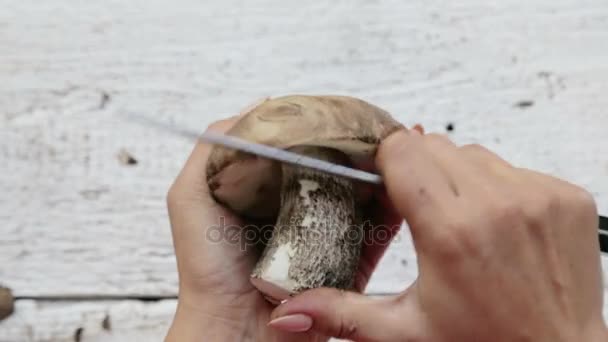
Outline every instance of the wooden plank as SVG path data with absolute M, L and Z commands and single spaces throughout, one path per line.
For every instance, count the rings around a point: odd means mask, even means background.
M 608 10 L 604 0 L 531 1 L 510 0 L 490 3 L 478 0 L 453 2 L 397 1 L 372 2 L 361 0 L 328 4 L 267 0 L 253 2 L 184 0 L 175 5 L 157 0 L 86 2 L 71 0 L 49 1 L 3 1 L 0 13 L 0 137 L 0 221 L 0 280 L 21 296 L 176 295 L 176 274 L 163 196 L 190 151 L 191 143 L 120 121 L 121 113 L 138 113 L 203 129 L 209 123 L 262 96 L 290 93 L 338 93 L 359 96 L 386 108 L 406 124 L 423 123 L 431 131 L 445 131 L 446 124 L 453 123 L 452 138 L 459 143 L 480 142 L 517 164 L 548 172 L 585 186 L 596 195 L 601 212 L 608 213 L 608 137 L 608 100 L 607 31 Z M 395 292 L 405 287 L 416 275 L 415 258 L 406 234 L 389 252 L 369 289 L 375 293 Z M 124 149 L 135 157 L 138 165 L 123 165 L 116 156 Z
M 15 314 L 5 321 L 0 322 L 0 342 L 113 342 L 136 341 L 162 341 L 172 320 L 176 305 L 176 300 L 167 300 L 150 303 L 138 301 L 119 301 L 41 302 L 23 300 L 17 302 L 17 309 Z M 608 309 L 604 309 L 604 315 L 608 320 Z
M 172 320 L 176 305 L 176 300 L 166 300 L 154 303 L 146 303 L 139 301 L 87 301 L 70 303 L 62 302 L 51 302 L 19 301 L 17 307 L 17 313 L 6 321 L 0 322 L 0 342 L 113 342 L 136 341 L 163 341 Z M 343 340 L 332 339 L 331 342 L 338 342 Z
M 147 303 L 139 301 L 91 301 L 69 302 L 40 302 L 25 300 L 17 302 L 17 309 L 14 315 L 5 321 L 0 322 L 0 342 L 49 342 L 132 341 L 162 341 L 171 322 L 176 304 L 176 300 L 169 300 L 152 303 Z

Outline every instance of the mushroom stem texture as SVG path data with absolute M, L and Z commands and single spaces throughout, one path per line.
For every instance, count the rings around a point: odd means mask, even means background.
M 362 240 L 362 226 L 357 211 L 353 181 L 314 170 L 286 164 L 282 165 L 281 207 L 273 234 L 266 247 L 252 274 L 252 282 L 271 302 L 278 302 L 307 289 L 322 287 L 331 287 L 341 289 L 349 289 L 353 288 L 360 255 Z M 298 147 L 295 152 L 344 165 L 348 159 L 343 153 L 332 149 L 316 147 Z

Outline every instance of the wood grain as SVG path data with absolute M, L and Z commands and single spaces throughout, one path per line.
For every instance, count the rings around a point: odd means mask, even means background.
M 453 126 L 449 136 L 459 143 L 481 143 L 518 165 L 550 173 L 586 187 L 595 195 L 601 212 L 608 215 L 608 96 L 608 48 L 608 7 L 605 0 L 464 1 L 336 1 L 329 3 L 273 0 L 175 1 L 147 0 L 90 2 L 63 0 L 49 2 L 0 0 L 0 213 L 0 283 L 12 288 L 16 296 L 175 296 L 177 287 L 174 259 L 165 207 L 165 193 L 192 148 L 192 143 L 121 120 L 124 113 L 135 113 L 203 129 L 212 121 L 229 115 L 261 97 L 291 94 L 342 94 L 360 97 L 386 109 L 407 125 L 421 123 L 430 131 L 445 132 L 448 124 Z M 393 245 L 370 284 L 369 293 L 392 293 L 404 288 L 416 277 L 416 260 L 405 228 L 399 242 Z M 0 337 L 20 327 L 13 320 L 0 325 Z M 50 327 L 41 329 L 32 340 L 43 340 Z M 125 152 L 137 163 L 123 163 Z
M 0 342 L 30 342 L 37 341 L 52 342 L 137 341 L 162 341 L 166 333 L 176 307 L 176 300 L 169 300 L 152 303 L 146 303 L 138 301 L 90 301 L 68 302 L 39 302 L 28 300 L 19 302 L 16 313 L 0 325 Z
M 177 304 L 175 300 L 166 300 L 153 303 L 143 303 L 139 301 L 109 301 L 57 302 L 43 303 L 32 301 L 23 301 L 19 303 L 18 313 L 10 318 L 5 324 L 5 328 L 1 329 L 0 342 L 106 342 L 145 341 L 162 341 L 165 337 L 170 324 Z M 346 341 L 332 338 L 331 342 Z
M 43 302 L 37 301 L 26 300 L 18 302 L 16 314 L 0 324 L 0 342 L 113 342 L 136 341 L 162 341 L 165 337 L 177 304 L 175 300 L 166 300 L 148 303 L 128 300 L 116 301 Z M 604 309 L 604 314 L 608 319 L 608 310 Z M 332 342 L 339 342 L 335 338 Z

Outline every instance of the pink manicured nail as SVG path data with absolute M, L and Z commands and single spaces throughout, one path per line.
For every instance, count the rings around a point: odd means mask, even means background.
M 311 329 L 313 322 L 312 318 L 306 315 L 302 314 L 294 314 L 274 319 L 267 324 L 274 328 L 287 332 L 305 332 Z

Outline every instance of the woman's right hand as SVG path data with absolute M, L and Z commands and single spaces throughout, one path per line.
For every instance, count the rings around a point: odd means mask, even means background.
M 608 341 L 608 333 L 602 317 L 602 278 L 597 234 L 598 218 L 594 201 L 588 192 L 564 181 L 532 171 L 515 167 L 481 146 L 473 145 L 458 147 L 445 137 L 432 134 L 424 135 L 413 130 L 394 133 L 381 144 L 376 165 L 382 172 L 391 202 L 409 224 L 418 259 L 419 277 L 412 286 L 398 296 L 375 299 L 352 293 L 326 289 L 310 290 L 278 307 L 273 313 L 272 318 L 306 316 L 314 322 L 311 331 L 356 341 L 468 341 L 569 341 Z

